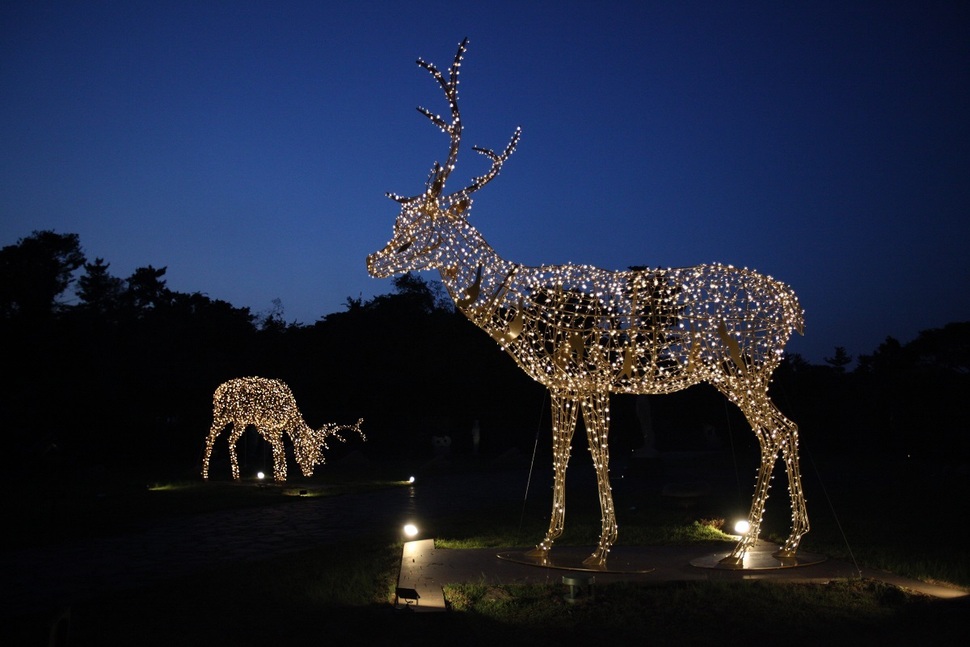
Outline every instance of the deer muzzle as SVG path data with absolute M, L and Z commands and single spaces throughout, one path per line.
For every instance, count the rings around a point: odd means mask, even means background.
M 393 269 L 387 259 L 389 255 L 386 249 L 381 251 L 373 253 L 367 256 L 366 261 L 367 272 L 374 278 L 387 278 L 393 274 Z

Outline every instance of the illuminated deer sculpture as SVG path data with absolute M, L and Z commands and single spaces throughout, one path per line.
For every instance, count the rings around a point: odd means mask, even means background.
M 727 567 L 742 568 L 745 553 L 757 540 L 773 468 L 780 455 L 787 470 L 792 510 L 792 532 L 776 554 L 779 559 L 794 558 L 801 538 L 809 528 L 799 469 L 797 427 L 779 412 L 767 395 L 770 376 L 783 358 L 783 349 L 793 329 L 802 330 L 802 311 L 794 293 L 784 284 L 753 271 L 717 264 L 675 269 L 608 271 L 585 265 L 522 266 L 500 257 L 467 219 L 473 193 L 494 179 L 519 142 L 519 128 L 503 152 L 473 148 L 491 161 L 491 168 L 464 188 L 446 195 L 444 187 L 456 164 L 462 128 L 458 105 L 458 77 L 467 39 L 461 43 L 447 77 L 432 64 L 417 60 L 442 87 L 450 108 L 450 121 L 424 108 L 417 109 L 451 138 L 445 164 L 434 164 L 424 193 L 411 197 L 388 194 L 402 206 L 388 246 L 366 258 L 369 274 L 379 278 L 410 271 L 437 269 L 457 308 L 508 352 L 526 373 L 548 388 L 551 395 L 554 474 L 552 514 L 548 531 L 531 555 L 543 561 L 563 529 L 565 508 L 565 473 L 578 416 L 581 409 L 598 481 L 602 525 L 598 545 L 584 564 L 603 568 L 617 533 L 608 469 L 609 394 L 660 394 L 674 392 L 704 381 L 711 384 L 742 410 L 760 442 L 761 463 L 748 520 L 752 528 L 720 563 Z
M 362 418 L 354 425 L 327 424 L 317 430 L 311 429 L 303 419 L 290 388 L 283 381 L 258 377 L 246 377 L 229 380 L 216 388 L 213 398 L 213 422 L 207 439 L 202 471 L 203 478 L 208 480 L 209 464 L 214 442 L 227 426 L 233 426 L 228 439 L 233 479 L 240 479 L 236 445 L 248 425 L 253 425 L 259 434 L 271 444 L 273 453 L 274 480 L 281 482 L 286 480 L 287 469 L 283 435 L 288 434 L 293 442 L 295 459 L 305 477 L 312 477 L 315 466 L 326 461 L 322 452 L 328 448 L 326 439 L 332 436 L 343 442 L 347 440 L 339 433 L 345 430 L 354 431 L 364 437 L 361 430 Z

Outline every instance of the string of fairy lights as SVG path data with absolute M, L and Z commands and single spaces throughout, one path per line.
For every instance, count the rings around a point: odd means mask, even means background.
M 665 394 L 702 382 L 711 383 L 743 412 L 760 442 L 761 464 L 748 520 L 751 528 L 724 561 L 727 566 L 741 567 L 746 550 L 757 541 L 774 465 L 781 456 L 788 474 L 792 511 L 791 533 L 777 556 L 792 557 L 809 526 L 799 470 L 797 426 L 780 413 L 766 394 L 772 373 L 783 358 L 783 349 L 793 330 L 802 331 L 803 313 L 794 292 L 784 284 L 750 269 L 718 264 L 679 268 L 609 271 L 586 265 L 522 266 L 501 258 L 468 220 L 472 194 L 496 177 L 520 139 L 518 128 L 503 152 L 473 148 L 492 162 L 489 170 L 455 193 L 444 194 L 445 183 L 456 164 L 462 128 L 458 104 L 458 78 L 468 39 L 461 43 L 447 75 L 421 59 L 417 63 L 431 74 L 445 94 L 451 116 L 450 121 L 422 107 L 418 110 L 451 139 L 445 165 L 434 164 L 424 192 L 411 197 L 387 194 L 402 205 L 390 243 L 367 259 L 369 273 L 379 278 L 403 272 L 436 269 L 459 310 L 491 336 L 527 374 L 548 388 L 552 396 L 554 484 L 550 527 L 532 554 L 542 559 L 563 531 L 565 510 L 565 475 L 574 430 L 581 410 L 597 475 L 602 517 L 601 539 L 586 564 L 603 567 L 618 532 L 608 472 L 609 393 Z
M 341 442 L 347 442 L 342 432 L 347 431 L 357 433 L 363 440 L 367 440 L 361 429 L 363 418 L 351 426 L 328 423 L 317 429 L 312 429 L 304 420 L 289 386 L 280 380 L 257 377 L 245 377 L 230 380 L 218 386 L 213 395 L 213 422 L 207 438 L 202 470 L 203 479 L 208 479 L 210 459 L 215 441 L 227 427 L 231 426 L 228 442 L 233 479 L 239 480 L 240 476 L 236 446 L 247 426 L 252 425 L 272 447 L 274 481 L 285 482 L 287 475 L 286 455 L 283 440 L 284 434 L 289 436 L 293 445 L 294 457 L 304 476 L 311 477 L 316 466 L 325 462 L 324 452 L 329 449 L 327 438 L 335 438 Z

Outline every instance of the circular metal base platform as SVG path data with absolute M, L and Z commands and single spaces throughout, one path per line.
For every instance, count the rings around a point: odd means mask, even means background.
M 650 573 L 656 569 L 648 565 L 645 559 L 639 559 L 635 553 L 616 554 L 611 553 L 606 565 L 602 566 L 590 566 L 582 562 L 591 555 L 592 550 L 570 550 L 566 548 L 557 548 L 554 554 L 549 554 L 543 557 L 529 555 L 527 551 L 510 551 L 496 554 L 499 559 L 526 565 L 565 570 L 599 573 Z
M 772 555 L 780 548 L 776 546 L 765 546 L 759 545 L 747 551 L 740 565 L 732 563 L 721 563 L 725 558 L 731 556 L 730 552 L 715 553 L 690 560 L 690 564 L 694 567 L 739 571 L 783 569 L 816 564 L 826 561 L 826 556 L 798 551 L 795 556 L 782 558 Z

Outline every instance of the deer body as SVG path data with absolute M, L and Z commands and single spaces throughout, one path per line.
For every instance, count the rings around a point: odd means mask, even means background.
M 403 205 L 390 243 L 367 259 L 369 273 L 379 278 L 415 270 L 437 269 L 458 309 L 499 343 L 528 375 L 548 388 L 552 397 L 554 478 L 553 509 L 549 530 L 534 552 L 544 558 L 563 529 L 565 477 L 572 437 L 581 409 L 598 480 L 603 529 L 597 547 L 586 563 L 603 567 L 617 532 L 608 472 L 609 393 L 658 394 L 674 392 L 704 381 L 713 385 L 742 410 L 761 443 L 762 463 L 749 517 L 752 528 L 725 560 L 726 565 L 740 567 L 746 550 L 757 538 L 772 470 L 779 455 L 786 465 L 792 502 L 792 533 L 777 555 L 792 558 L 808 526 L 797 458 L 797 427 L 778 411 L 766 394 L 771 374 L 783 357 L 783 349 L 793 329 L 802 330 L 802 312 L 794 293 L 784 284 L 754 271 L 716 264 L 674 269 L 611 271 L 583 265 L 522 266 L 501 258 L 467 219 L 472 193 L 494 178 L 518 142 L 519 130 L 503 153 L 475 148 L 492 161 L 492 169 L 463 190 L 442 196 L 445 181 L 456 163 L 461 126 L 457 102 L 457 77 L 465 45 L 463 41 L 447 78 L 432 65 L 418 60 L 443 87 L 453 115 L 450 123 L 422 108 L 418 109 L 451 137 L 452 143 L 445 165 L 435 165 L 425 193 L 414 197 L 390 196 Z
M 228 440 L 233 478 L 239 480 L 239 470 L 236 445 L 248 425 L 252 425 L 262 437 L 270 443 L 273 451 L 274 480 L 281 482 L 286 480 L 287 469 L 283 436 L 288 433 L 293 443 L 295 458 L 304 476 L 312 476 L 315 466 L 324 461 L 323 450 L 327 448 L 326 440 L 329 435 L 344 441 L 339 431 L 351 430 L 361 434 L 361 419 L 354 425 L 327 425 L 316 431 L 305 422 L 289 386 L 279 380 L 257 377 L 231 379 L 216 388 L 213 398 L 213 422 L 207 439 L 202 471 L 203 478 L 208 479 L 209 464 L 215 440 L 228 425 L 232 427 Z

